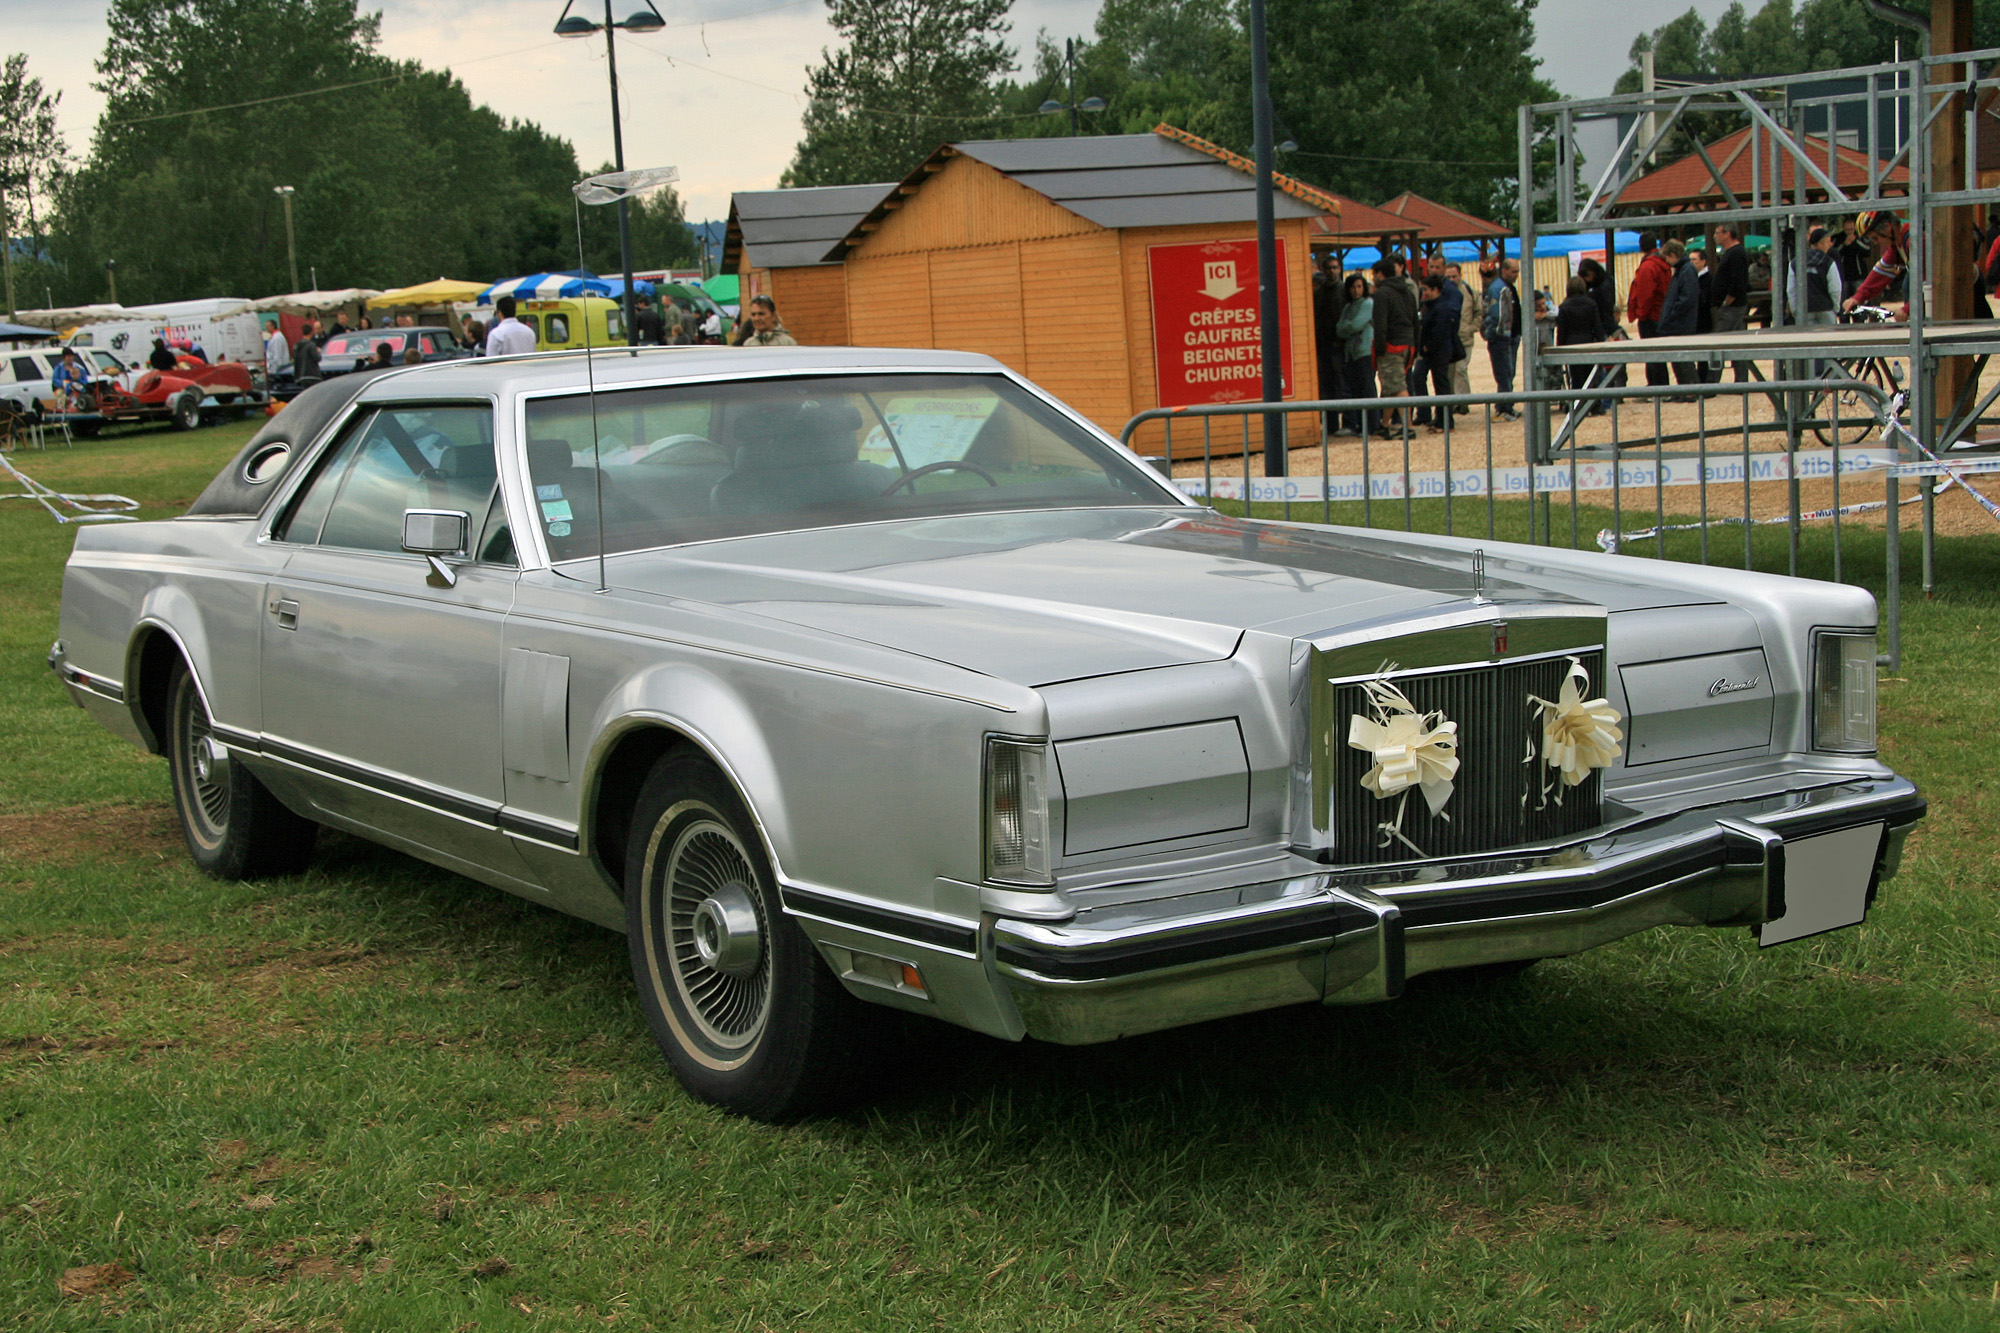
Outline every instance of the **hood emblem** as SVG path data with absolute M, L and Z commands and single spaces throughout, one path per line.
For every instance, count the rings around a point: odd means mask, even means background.
M 1506 655 L 1508 651 L 1508 642 L 1509 626 L 1507 621 L 1497 621 L 1492 628 L 1492 656 L 1501 657 Z

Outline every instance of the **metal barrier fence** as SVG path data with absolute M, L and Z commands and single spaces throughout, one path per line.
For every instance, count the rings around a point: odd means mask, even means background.
M 1822 378 L 1750 382 L 1568 388 L 1457 395 L 1224 404 L 1151 409 L 1128 420 L 1120 437 L 1171 475 L 1178 464 L 1191 470 L 1175 482 L 1198 497 L 1280 505 L 1285 517 L 1334 523 L 1334 505 L 1351 506 L 1341 519 L 1367 527 L 1415 530 L 1418 502 L 1437 502 L 1445 535 L 1497 538 L 1503 513 L 1516 531 L 1524 504 L 1529 542 L 1666 557 L 1669 533 L 1696 532 L 1701 564 L 1722 558 L 1713 530 L 1741 527 L 1741 567 L 1754 568 L 1754 529 L 1782 524 L 1787 528 L 1788 570 L 1797 574 L 1803 524 L 1830 522 L 1834 579 L 1846 580 L 1844 520 L 1865 512 L 1885 514 L 1885 666 L 1900 665 L 1900 475 L 1908 470 L 1898 443 L 1884 441 L 1890 396 L 1835 369 Z M 1252 471 L 1263 444 L 1252 420 L 1319 415 L 1318 442 L 1301 445 L 1287 422 L 1293 473 L 1271 478 Z M 1500 458 L 1495 433 L 1503 409 L 1524 409 L 1530 428 L 1507 442 L 1517 457 Z M 1596 404 L 1609 403 L 1609 439 L 1580 443 L 1575 423 Z M 1881 476 L 1885 490 L 1882 500 L 1843 502 L 1841 481 Z M 1618 404 L 1652 405 L 1650 430 L 1626 434 Z M 1691 400 L 1697 419 L 1694 431 L 1665 429 L 1664 408 Z M 1807 510 L 1800 499 L 1802 482 L 1829 482 L 1831 503 Z M 1590 505 L 1609 510 L 1610 526 L 1586 531 L 1583 514 Z M 1775 428 L 1785 434 L 1779 447 L 1759 451 L 1752 439 Z M 1782 513 L 1756 489 L 1785 482 Z M 1536 435 L 1555 444 L 1539 463 L 1525 453 Z M 1565 406 L 1573 419 L 1552 437 L 1548 415 Z M 1417 411 L 1445 425 L 1432 432 L 1410 424 Z M 1769 399 L 1773 418 L 1752 422 L 1753 403 Z M 1133 441 L 1153 423 L 1163 423 L 1164 451 L 1158 430 L 1142 447 Z M 1382 429 L 1383 414 L 1400 414 L 1400 423 Z M 1343 419 L 1359 429 L 1351 437 L 1335 427 Z M 1317 460 L 1318 472 L 1295 471 Z M 1556 502 L 1567 502 L 1565 525 Z

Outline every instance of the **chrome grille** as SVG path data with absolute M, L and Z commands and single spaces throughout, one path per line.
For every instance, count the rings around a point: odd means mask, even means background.
M 1399 828 L 1426 858 L 1472 855 L 1584 832 L 1601 823 L 1601 775 L 1595 772 L 1576 788 L 1561 788 L 1555 771 L 1540 760 L 1541 715 L 1527 703 L 1530 696 L 1555 700 L 1574 656 L 1589 671 L 1593 697 L 1603 689 L 1603 652 L 1595 649 L 1561 656 L 1428 673 L 1399 674 L 1389 677 L 1420 712 L 1440 711 L 1457 725 L 1459 768 L 1452 795 L 1440 817 L 1433 817 L 1420 793 L 1412 789 Z M 1424 859 L 1401 840 L 1384 838 L 1379 825 L 1394 818 L 1399 797 L 1378 800 L 1360 784 L 1373 762 L 1370 754 L 1345 744 L 1349 717 L 1371 715 L 1367 697 L 1358 682 L 1332 685 L 1331 819 L 1333 864 L 1354 865 Z M 1524 763 L 1532 745 L 1536 762 Z M 1543 800 L 1543 783 L 1554 783 Z

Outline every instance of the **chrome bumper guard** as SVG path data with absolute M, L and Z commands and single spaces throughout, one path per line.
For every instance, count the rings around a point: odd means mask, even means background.
M 992 927 L 992 959 L 1032 1037 L 1067 1044 L 1084 1044 L 1305 1001 L 1364 1003 L 1398 996 L 1407 977 L 1431 971 L 1576 953 L 1658 925 L 1756 926 L 1785 916 L 1785 843 L 1825 833 L 1877 825 L 1883 829 L 1866 898 L 1897 869 L 1903 840 L 1925 813 L 1925 800 L 1908 780 L 1887 775 L 1638 821 L 1578 841 L 1508 856 L 1333 870 L 1302 857 L 1292 857 L 1293 875 L 1248 886 L 1083 910 L 1060 924 L 999 918 Z

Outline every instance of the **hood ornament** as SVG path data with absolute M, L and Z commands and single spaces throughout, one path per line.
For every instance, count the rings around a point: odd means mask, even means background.
M 1475 549 L 1472 556 L 1472 599 L 1475 604 L 1484 604 L 1488 602 L 1484 592 L 1485 576 L 1485 554 L 1483 549 Z

